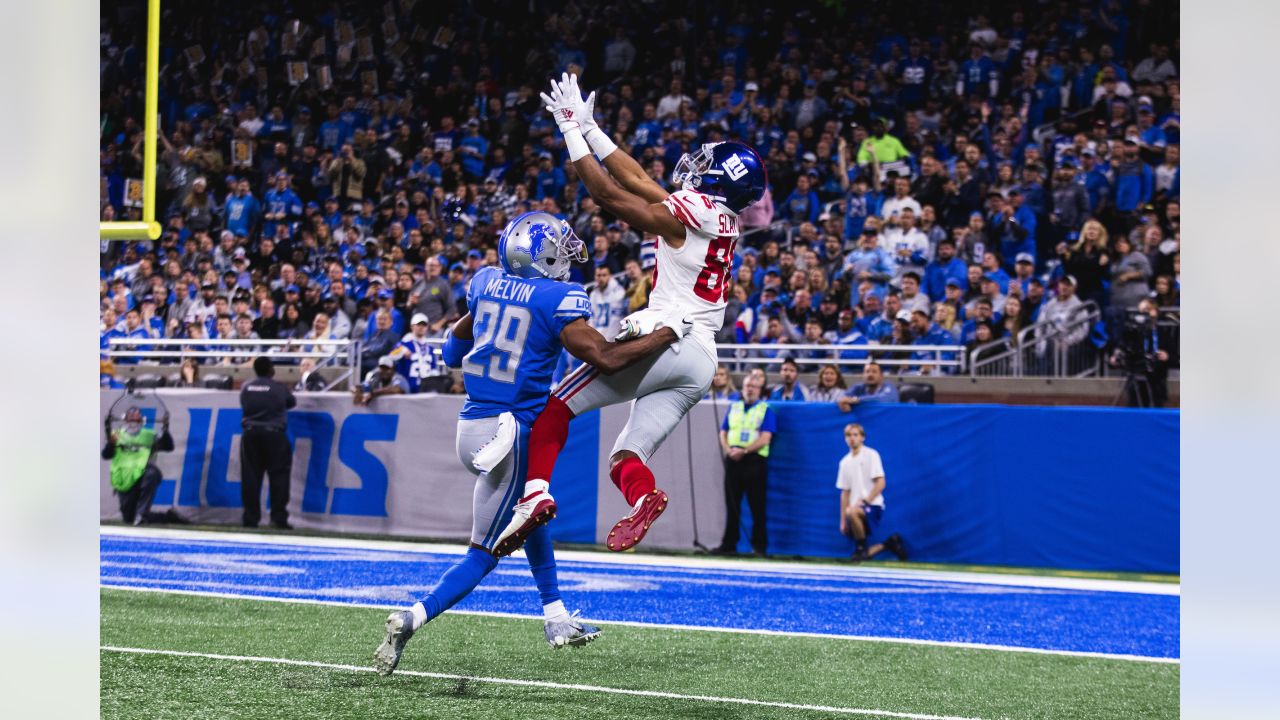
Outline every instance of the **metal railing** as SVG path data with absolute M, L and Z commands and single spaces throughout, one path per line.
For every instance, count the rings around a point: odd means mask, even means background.
M 327 367 L 341 368 L 340 372 L 326 382 L 323 390 L 329 390 L 346 381 L 352 390 L 358 382 L 362 358 L 361 342 L 355 340 L 341 339 L 290 339 L 286 340 L 161 338 L 147 339 L 113 338 L 108 341 L 108 350 L 103 354 L 114 360 L 149 360 L 164 364 L 180 364 L 184 359 L 208 360 L 229 365 L 250 363 L 255 358 L 265 354 L 278 361 L 299 361 L 309 359 L 315 361 L 313 371 Z
M 970 377 L 1013 376 L 1084 377 L 1097 376 L 1102 373 L 1102 356 L 1088 339 L 1093 326 L 1101 319 L 1101 312 L 1096 303 L 1089 301 L 1082 304 L 1072 317 L 1061 324 L 1047 320 L 1035 323 L 1019 331 L 1016 337 L 1005 337 L 976 347 L 967 354 Z
M 963 345 L 888 345 L 878 344 L 856 345 L 784 343 L 778 344 L 755 343 L 739 344 L 717 343 L 717 354 L 720 362 L 740 370 L 756 366 L 778 365 L 789 357 L 802 367 L 808 365 L 815 366 L 834 364 L 843 369 L 847 367 L 859 369 L 872 360 L 886 368 L 929 371 L 955 374 L 964 372 L 966 359 Z

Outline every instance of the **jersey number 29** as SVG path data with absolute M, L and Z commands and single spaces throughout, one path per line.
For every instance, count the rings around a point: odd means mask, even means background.
M 474 342 L 473 350 L 464 357 L 462 367 L 463 373 L 513 384 L 531 322 L 531 316 L 528 308 L 516 305 L 502 305 L 490 300 L 483 300 L 477 303 L 474 327 L 479 327 L 480 331 Z M 488 365 L 474 361 L 473 356 L 488 351 Z

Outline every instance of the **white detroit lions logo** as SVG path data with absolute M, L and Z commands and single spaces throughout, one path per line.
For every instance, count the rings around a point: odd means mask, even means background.
M 735 181 L 747 174 L 748 170 L 737 154 L 729 156 L 723 163 L 724 170 L 730 179 Z

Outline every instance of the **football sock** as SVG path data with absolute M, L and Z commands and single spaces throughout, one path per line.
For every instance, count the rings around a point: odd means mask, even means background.
M 420 602 L 423 608 L 424 618 L 422 623 L 428 622 L 448 609 L 472 591 L 479 583 L 496 565 L 498 561 L 489 552 L 471 547 L 462 559 L 458 561 L 443 574 L 437 584 Z M 417 625 L 417 614 L 415 610 L 415 622 Z
M 561 598 L 558 588 L 557 572 L 550 532 L 547 526 L 543 525 L 536 529 L 527 537 L 524 548 L 531 572 L 538 587 L 541 601 L 546 608 L 551 603 L 559 604 Z
M 614 484 L 621 491 L 629 505 L 633 506 L 646 494 L 654 490 L 656 485 L 654 476 L 647 466 L 637 457 L 629 455 L 611 469 L 610 476 Z
M 562 400 L 553 396 L 548 399 L 545 407 L 533 424 L 530 435 L 526 480 L 533 479 L 550 480 L 557 459 L 567 440 L 569 424 L 574 414 Z
M 558 600 L 543 606 L 544 614 L 544 620 L 551 622 L 565 622 L 569 620 L 569 615 L 562 601 Z

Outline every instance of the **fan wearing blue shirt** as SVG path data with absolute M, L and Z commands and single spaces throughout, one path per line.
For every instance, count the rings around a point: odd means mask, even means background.
M 926 265 L 924 272 L 923 289 L 932 302 L 941 302 L 945 297 L 946 286 L 949 280 L 955 280 L 961 287 L 967 280 L 967 268 L 965 263 L 956 256 L 956 249 L 954 240 L 946 236 L 938 242 L 934 259 Z
M 301 199 L 289 186 L 289 178 L 286 172 L 282 171 L 275 176 L 275 187 L 268 191 L 265 196 L 265 206 L 263 232 L 264 236 L 273 237 L 277 236 L 276 225 L 280 223 L 291 225 L 301 217 L 303 212 L 303 205 Z
M 879 363 L 872 362 L 863 367 L 863 383 L 855 386 L 846 391 L 845 395 L 837 399 L 837 404 L 842 411 L 847 412 L 857 405 L 865 403 L 899 403 L 899 393 L 897 387 L 884 381 L 883 370 Z
M 816 223 L 821 205 L 817 192 L 811 189 L 813 178 L 809 174 L 798 176 L 795 189 L 786 197 L 779 210 L 778 217 L 788 221 L 793 227 L 805 222 Z
M 912 345 L 935 346 L 956 345 L 956 340 L 953 335 L 931 320 L 929 313 L 921 309 L 915 309 L 912 313 L 911 326 L 916 337 Z M 931 350 L 912 352 L 911 359 L 923 361 L 921 365 L 914 365 L 909 368 L 914 371 L 923 371 L 926 367 L 931 374 L 953 374 L 958 369 L 954 366 L 940 366 L 932 364 L 938 361 L 954 361 L 957 357 L 957 352 L 940 352 Z
M 238 237 L 248 237 L 256 225 L 261 215 L 261 206 L 251 193 L 249 180 L 243 178 L 237 181 L 235 193 L 226 198 L 224 209 L 226 221 L 226 228 Z

